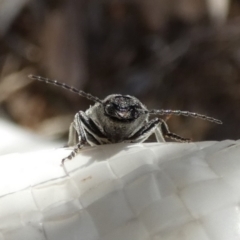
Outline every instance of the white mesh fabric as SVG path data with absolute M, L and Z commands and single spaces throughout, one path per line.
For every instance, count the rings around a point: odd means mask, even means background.
M 59 149 L 0 156 L 0 240 L 125 240 L 240 240 L 240 213 L 239 209 L 240 195 L 240 142 L 230 141 L 222 142 L 179 143 L 125 144 L 115 144 L 83 149 L 74 160 L 65 162 L 65 168 L 60 166 L 61 159 L 69 154 L 71 150 Z

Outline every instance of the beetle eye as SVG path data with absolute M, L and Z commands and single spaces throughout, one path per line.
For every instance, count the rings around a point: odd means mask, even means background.
M 113 110 L 113 108 L 112 104 L 107 104 L 105 108 L 106 111 L 108 112 Z

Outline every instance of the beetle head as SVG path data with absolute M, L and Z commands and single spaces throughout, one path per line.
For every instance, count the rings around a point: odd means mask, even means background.
M 143 105 L 139 100 L 134 97 L 127 95 L 121 95 L 113 94 L 104 99 L 103 103 L 105 115 L 113 119 L 113 120 L 126 121 L 133 121 L 139 117 L 143 109 L 146 109 Z

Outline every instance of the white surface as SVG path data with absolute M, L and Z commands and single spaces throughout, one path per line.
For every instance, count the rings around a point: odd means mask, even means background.
M 239 209 L 240 195 L 240 143 L 235 141 L 223 141 L 224 142 L 178 143 L 160 143 L 128 145 L 124 144 L 114 144 L 84 149 L 78 156 L 71 161 L 65 161 L 65 169 L 60 166 L 61 161 L 71 150 L 63 149 L 49 150 L 27 153 L 6 155 L 0 157 L 0 240 L 125 240 L 240 240 L 240 213 Z
M 64 143 L 51 141 L 40 137 L 37 135 L 18 126 L 11 123 L 0 118 L 0 155 L 2 155 L 15 152 L 25 152 L 29 151 L 38 150 L 51 147 L 59 147 L 64 145 Z

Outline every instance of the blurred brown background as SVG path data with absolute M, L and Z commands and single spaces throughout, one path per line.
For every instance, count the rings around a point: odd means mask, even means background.
M 134 95 L 150 108 L 187 110 L 209 115 L 222 120 L 225 125 L 218 125 L 197 119 L 181 117 L 171 117 L 168 123 L 172 131 L 182 136 L 192 138 L 196 141 L 201 140 L 239 139 L 240 133 L 240 17 L 240 0 L 228 0 L 1 0 L 0 5 L 0 108 L 1 116 L 50 138 L 66 138 L 70 123 L 78 110 L 85 110 L 92 102 L 60 88 L 29 80 L 26 76 L 31 73 L 59 80 L 102 98 L 113 93 L 118 93 Z

